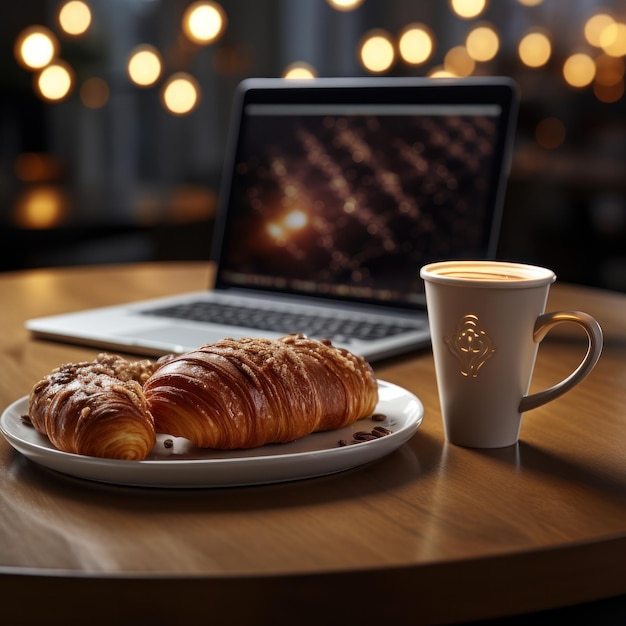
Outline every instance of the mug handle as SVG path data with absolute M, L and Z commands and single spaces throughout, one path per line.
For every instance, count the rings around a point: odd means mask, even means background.
M 541 314 L 536 321 L 533 334 L 533 341 L 537 343 L 541 342 L 552 328 L 561 323 L 572 322 L 581 326 L 585 330 L 588 340 L 588 350 L 580 365 L 566 378 L 559 383 L 545 390 L 523 397 L 519 406 L 520 413 L 536 408 L 560 396 L 582 381 L 593 369 L 601 355 L 603 344 L 603 334 L 600 326 L 594 318 L 584 312 L 576 311 L 562 311 Z

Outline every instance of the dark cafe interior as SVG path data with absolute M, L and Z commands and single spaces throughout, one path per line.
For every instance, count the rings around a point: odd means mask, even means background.
M 89 624 L 196 624 L 212 619 L 221 624 L 343 623 L 384 624 L 525 624 L 541 619 L 612 625 L 626 620 L 626 0 L 27 0 L 0 3 L 0 412 L 0 597 L 10 624 L 50 623 Z M 233 473 L 232 482 L 203 482 L 201 462 L 183 451 L 180 484 L 160 482 L 165 461 L 147 461 L 145 478 L 130 478 L 124 462 L 74 464 L 70 456 L 38 443 L 7 422 L 22 410 L 35 383 L 61 364 L 93 361 L 106 345 L 38 339 L 24 327 L 28 319 L 206 289 L 212 275 L 212 250 L 236 89 L 245 79 L 266 77 L 313 84 L 319 79 L 377 78 L 443 81 L 504 77 L 515 82 L 519 99 L 495 259 L 551 268 L 558 279 L 550 292 L 547 310 L 585 311 L 598 320 L 604 335 L 603 353 L 587 380 L 561 397 L 524 415 L 518 444 L 480 450 L 446 442 L 431 349 L 427 346 L 371 362 L 375 376 L 401 393 L 387 402 L 394 409 L 409 396 L 422 413 L 411 437 L 368 458 L 347 453 L 375 448 L 374 441 L 344 448 L 341 469 L 325 469 L 320 451 L 293 454 L 311 474 L 293 477 L 264 469 L 269 456 L 212 457 L 206 466 Z M 546 389 L 572 372 L 584 354 L 584 336 L 560 326 L 541 343 L 530 390 Z M 130 351 L 124 359 L 156 358 Z

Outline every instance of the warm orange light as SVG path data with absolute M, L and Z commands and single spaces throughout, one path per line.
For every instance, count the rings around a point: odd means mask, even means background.
M 620 57 L 626 55 L 626 24 L 616 22 L 609 24 L 603 28 L 600 34 L 600 46 L 606 54 L 616 57 Z
M 56 158 L 51 155 L 43 153 L 26 152 L 17 155 L 14 165 L 14 171 L 16 176 L 20 181 L 28 183 L 36 183 L 49 182 L 57 179 L 62 176 L 62 168 L 61 164 Z
M 552 51 L 552 47 L 549 38 L 543 32 L 534 31 L 524 36 L 521 40 L 518 47 L 518 53 L 522 62 L 529 67 L 534 68 L 541 67 L 547 63 L 550 58 Z
M 286 216 L 284 222 L 286 227 L 292 230 L 298 230 L 305 227 L 308 223 L 309 219 L 306 213 L 300 210 L 293 210 Z
M 450 0 L 450 5 L 454 13 L 460 17 L 466 19 L 474 18 L 481 14 L 484 10 L 486 6 L 486 0 Z
M 130 79 L 137 85 L 143 87 L 147 87 L 152 85 L 157 82 L 161 74 L 162 68 L 162 64 L 160 55 L 157 49 L 149 45 L 140 45 L 132 50 L 128 60 L 127 69 Z
M 80 99 L 85 106 L 92 109 L 97 109 L 102 107 L 108 102 L 110 91 L 106 81 L 98 77 L 93 77 L 86 80 L 80 87 Z
M 35 78 L 35 90 L 42 99 L 50 101 L 59 101 L 64 99 L 69 95 L 74 84 L 74 73 L 71 67 L 65 61 L 57 60 L 44 68 Z
M 227 21 L 227 16 L 222 6 L 216 2 L 200 0 L 188 6 L 183 16 L 182 24 L 183 30 L 189 39 L 194 42 L 201 45 L 207 45 L 215 42 L 223 33 L 226 27 Z
M 584 32 L 587 42 L 592 45 L 597 47 L 601 47 L 601 38 L 602 32 L 606 27 L 615 22 L 615 20 L 610 15 L 603 13 L 599 13 L 590 17 L 586 22 L 584 26 Z
M 442 66 L 437 66 L 433 68 L 428 72 L 428 77 L 433 78 L 453 78 L 457 76 L 446 69 Z
M 61 6 L 58 15 L 59 25 L 64 32 L 70 35 L 77 36 L 84 34 L 90 26 L 92 17 L 90 8 L 86 3 L 80 0 L 70 0 Z
M 465 47 L 461 46 L 456 46 L 449 50 L 444 57 L 444 69 L 452 75 L 459 77 L 465 77 L 471 75 L 475 68 L 475 63 L 468 53 Z
M 432 55 L 434 48 L 434 36 L 428 27 L 420 23 L 413 23 L 405 27 L 401 33 L 398 40 L 398 47 L 401 58 L 406 62 L 413 65 L 418 65 L 427 61 Z
M 584 53 L 575 53 L 568 57 L 565 61 L 563 68 L 563 75 L 567 83 L 573 87 L 579 88 L 588 86 L 593 80 L 595 76 L 595 72 L 596 68 L 594 60 L 588 55 Z
M 535 137 L 538 144 L 545 149 L 554 149 L 559 147 L 564 141 L 566 137 L 566 130 L 564 124 L 560 119 L 553 117 L 543 119 L 539 122 L 535 130 Z
M 623 80 L 625 73 L 625 64 L 623 58 L 612 57 L 603 53 L 598 56 L 595 60 L 596 68 L 595 80 L 599 85 L 610 86 L 615 85 Z
M 308 79 L 315 78 L 317 74 L 314 68 L 309 64 L 305 62 L 295 62 L 286 67 L 283 73 L 283 77 L 287 79 Z
M 180 72 L 172 75 L 164 85 L 162 93 L 162 100 L 164 105 L 168 111 L 175 115 L 185 115 L 194 110 L 198 103 L 200 98 L 200 88 L 195 78 L 188 74 Z
M 366 70 L 375 73 L 381 73 L 387 71 L 393 64 L 395 60 L 395 49 L 390 35 L 385 30 L 375 30 L 367 33 L 363 39 L 360 48 L 360 59 L 363 66 Z
M 492 60 L 496 55 L 499 49 L 499 37 L 492 25 L 483 24 L 476 27 L 468 33 L 466 40 L 466 48 L 470 57 L 476 61 L 481 62 L 486 62 Z
M 613 85 L 603 85 L 595 82 L 593 86 L 594 94 L 599 101 L 609 104 L 619 101 L 624 95 L 625 86 L 623 80 Z
M 43 26 L 35 25 L 23 30 L 17 37 L 14 48 L 14 53 L 17 60 L 22 66 L 30 70 L 35 70 L 40 69 L 48 65 L 57 54 L 58 46 L 58 42 L 55 35 L 47 28 Z
M 13 217 L 16 224 L 24 228 L 38 229 L 51 228 L 62 221 L 66 212 L 67 199 L 58 188 L 46 185 L 41 185 L 26 190 L 18 199 L 15 206 Z
M 340 11 L 350 11 L 355 9 L 362 4 L 364 0 L 327 0 L 328 4 L 333 8 Z

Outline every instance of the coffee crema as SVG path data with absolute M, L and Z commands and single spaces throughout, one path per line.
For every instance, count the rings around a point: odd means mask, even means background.
M 518 263 L 499 261 L 468 261 L 445 261 L 433 263 L 423 267 L 420 272 L 421 277 L 426 280 L 469 286 L 486 287 L 499 285 L 514 288 L 522 288 L 551 283 L 556 279 L 554 272 L 548 268 Z
M 439 275 L 476 280 L 501 281 L 520 280 L 531 278 L 535 277 L 521 274 L 514 275 L 512 274 L 503 274 L 491 272 L 468 271 L 458 270 L 446 271 L 438 272 Z

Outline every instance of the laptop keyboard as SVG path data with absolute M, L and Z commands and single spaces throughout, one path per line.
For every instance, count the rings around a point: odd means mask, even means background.
M 405 325 L 387 323 L 376 321 L 322 317 L 309 314 L 267 309 L 254 309 L 216 302 L 197 301 L 189 303 L 141 311 L 146 315 L 173 318 L 201 322 L 207 322 L 236 327 L 244 327 L 287 334 L 302 333 L 310 337 L 326 338 L 337 341 L 347 341 L 351 339 L 370 340 L 391 337 L 416 328 Z

